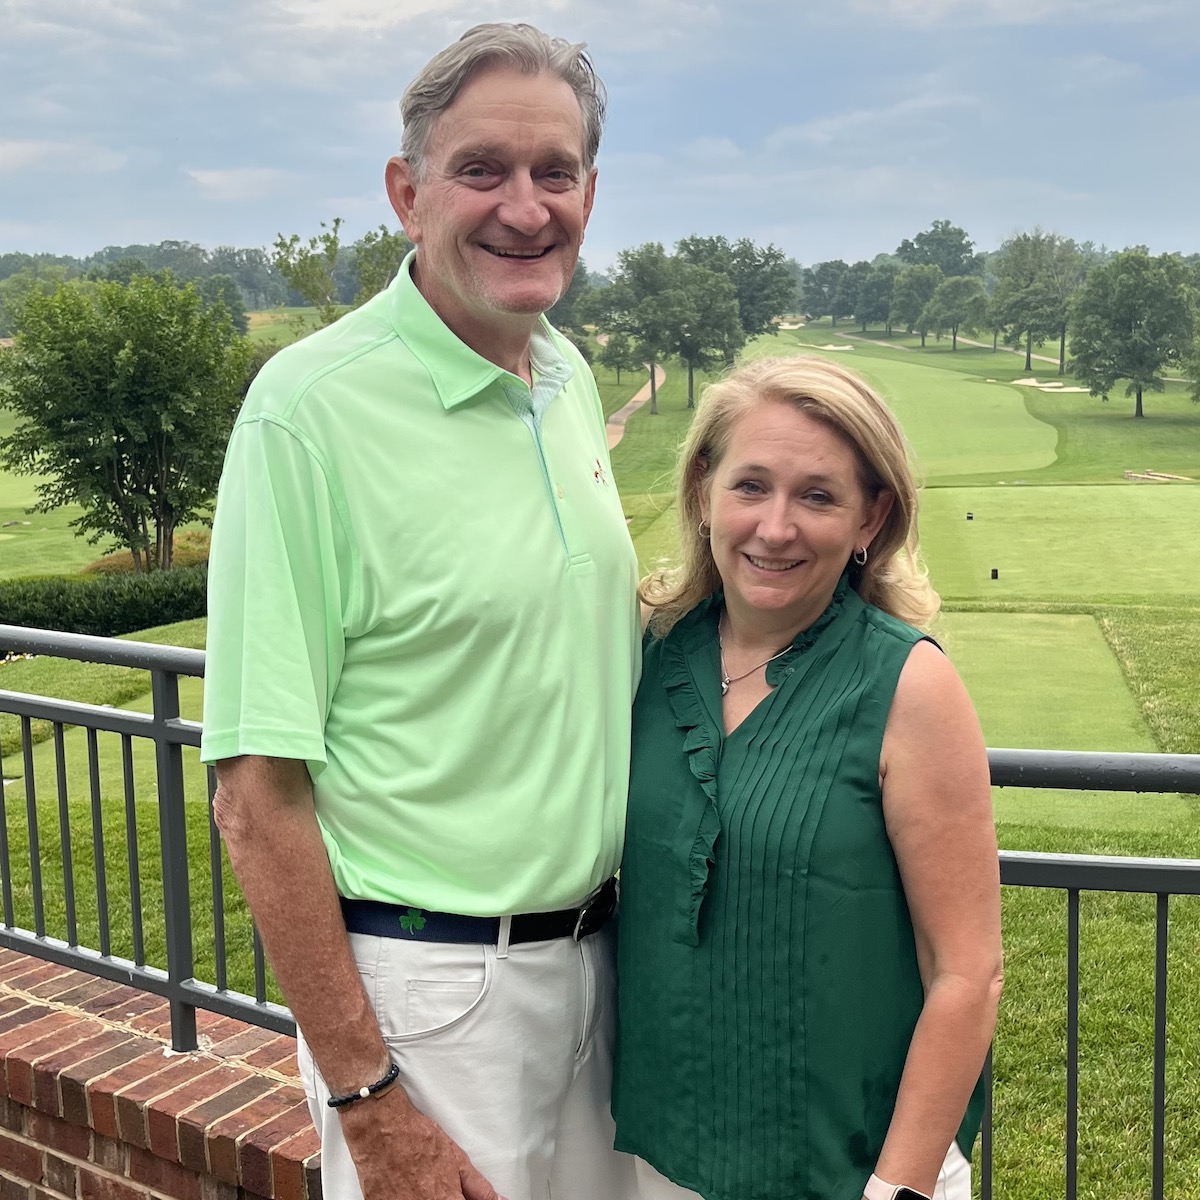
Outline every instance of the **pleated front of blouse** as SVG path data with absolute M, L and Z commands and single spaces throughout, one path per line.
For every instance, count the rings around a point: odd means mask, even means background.
M 619 1029 L 614 1096 L 618 1148 L 639 1154 L 665 1175 L 710 1200 L 858 1200 L 883 1144 L 922 996 L 912 926 L 883 819 L 878 769 L 883 734 L 900 670 L 920 633 L 861 601 L 843 580 L 827 613 L 767 669 L 774 690 L 728 738 L 722 734 L 717 633 L 719 597 L 697 607 L 662 640 L 648 640 L 634 715 L 634 751 L 622 887 L 619 951 Z M 975 1113 L 960 1135 L 968 1153 L 978 1117 Z

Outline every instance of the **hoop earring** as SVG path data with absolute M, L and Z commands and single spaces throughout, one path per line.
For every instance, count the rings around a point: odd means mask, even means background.
M 854 552 L 853 556 L 853 561 L 860 567 L 865 566 L 868 560 L 868 549 L 864 546 Z
M 707 526 L 706 522 L 702 521 L 698 523 L 698 532 L 701 538 L 707 540 L 711 534 L 711 527 Z

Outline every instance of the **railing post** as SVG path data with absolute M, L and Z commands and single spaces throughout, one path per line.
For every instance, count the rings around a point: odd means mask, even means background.
M 178 675 L 160 668 L 152 670 L 152 689 L 163 882 L 163 895 L 168 973 L 171 989 L 169 998 L 173 1048 L 179 1052 L 197 1048 L 196 1007 L 182 998 L 181 985 L 194 977 L 182 744 L 169 738 L 167 723 L 180 717 Z

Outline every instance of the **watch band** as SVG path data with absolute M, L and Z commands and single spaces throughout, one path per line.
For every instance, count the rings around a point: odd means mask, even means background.
M 872 1174 L 868 1180 L 863 1193 L 863 1200 L 932 1200 L 928 1196 L 914 1189 L 889 1183 Z

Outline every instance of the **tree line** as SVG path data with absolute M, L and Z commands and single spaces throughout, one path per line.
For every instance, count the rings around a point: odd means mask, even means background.
M 802 271 L 799 307 L 808 318 L 853 319 L 864 333 L 873 326 L 889 337 L 899 328 L 909 334 L 950 336 L 952 350 L 957 350 L 959 334 L 989 333 L 994 344 L 1025 350 L 1025 370 L 1032 370 L 1034 345 L 1057 341 L 1059 375 L 1070 370 L 1096 396 L 1105 398 L 1124 380 L 1126 395 L 1135 396 L 1135 416 L 1144 417 L 1144 393 L 1163 390 L 1166 370 L 1181 366 L 1192 379 L 1200 379 L 1200 348 L 1197 303 L 1200 292 L 1200 255 L 1150 254 L 1144 245 L 1117 252 L 1040 229 L 1014 234 L 992 253 L 977 253 L 966 231 L 947 220 L 936 220 L 929 228 L 869 261 L 826 260 Z M 1193 386 L 1193 398 L 1200 399 L 1199 384 Z
M 285 267 L 302 263 L 315 242 L 322 257 L 330 251 L 329 230 L 324 224 L 318 237 L 303 242 L 298 235 L 279 235 L 271 248 L 222 246 L 209 249 L 193 242 L 168 240 L 155 244 L 112 245 L 85 257 L 12 252 L 0 254 L 0 336 L 11 336 L 15 329 L 18 310 L 29 293 L 51 293 L 58 284 L 74 280 L 128 282 L 133 276 L 170 274 L 179 283 L 193 282 L 202 296 L 219 297 L 244 333 L 247 312 L 283 306 L 305 306 L 313 303 Z M 332 222 L 332 254 L 328 266 L 328 285 L 318 305 L 331 303 L 339 312 L 356 301 L 378 273 L 382 245 L 385 256 L 391 249 L 389 239 L 403 236 L 381 226 L 349 244 L 337 236 L 340 218 Z
M 83 511 L 72 524 L 92 541 L 109 538 L 130 550 L 139 571 L 171 567 L 174 529 L 209 513 L 233 420 L 253 376 L 277 346 L 254 346 L 244 337 L 246 280 L 273 278 L 327 323 L 386 287 L 412 244 L 384 225 L 345 247 L 337 218 L 309 237 L 279 234 L 271 251 L 209 252 L 188 242 L 106 249 L 71 276 L 72 264 L 46 256 L 0 256 L 0 296 L 5 285 L 16 344 L 0 351 L 0 402 L 17 416 L 14 432 L 0 441 L 0 465 L 39 477 L 37 511 L 78 503 Z M 1097 395 L 1106 397 L 1123 380 L 1142 417 L 1144 391 L 1162 391 L 1165 369 L 1180 363 L 1200 381 L 1200 345 L 1196 342 L 1200 256 L 1150 255 L 1143 246 L 1115 253 L 1040 230 L 1014 235 L 994 254 L 979 254 L 963 229 L 943 219 L 870 262 L 825 261 L 803 269 L 778 247 L 720 235 L 683 237 L 669 253 L 658 241 L 621 251 L 611 271 L 591 274 L 581 260 L 565 294 L 548 314 L 586 356 L 618 372 L 649 370 L 652 414 L 657 412 L 656 367 L 669 359 L 688 371 L 688 407 L 694 403 L 695 373 L 729 365 L 749 338 L 776 332 L 781 316 L 854 320 L 862 327 L 951 336 L 985 330 L 1024 351 L 1030 368 L 1033 345 L 1057 338 L 1060 373 L 1068 367 Z M 30 269 L 40 273 L 36 287 L 14 287 Z

